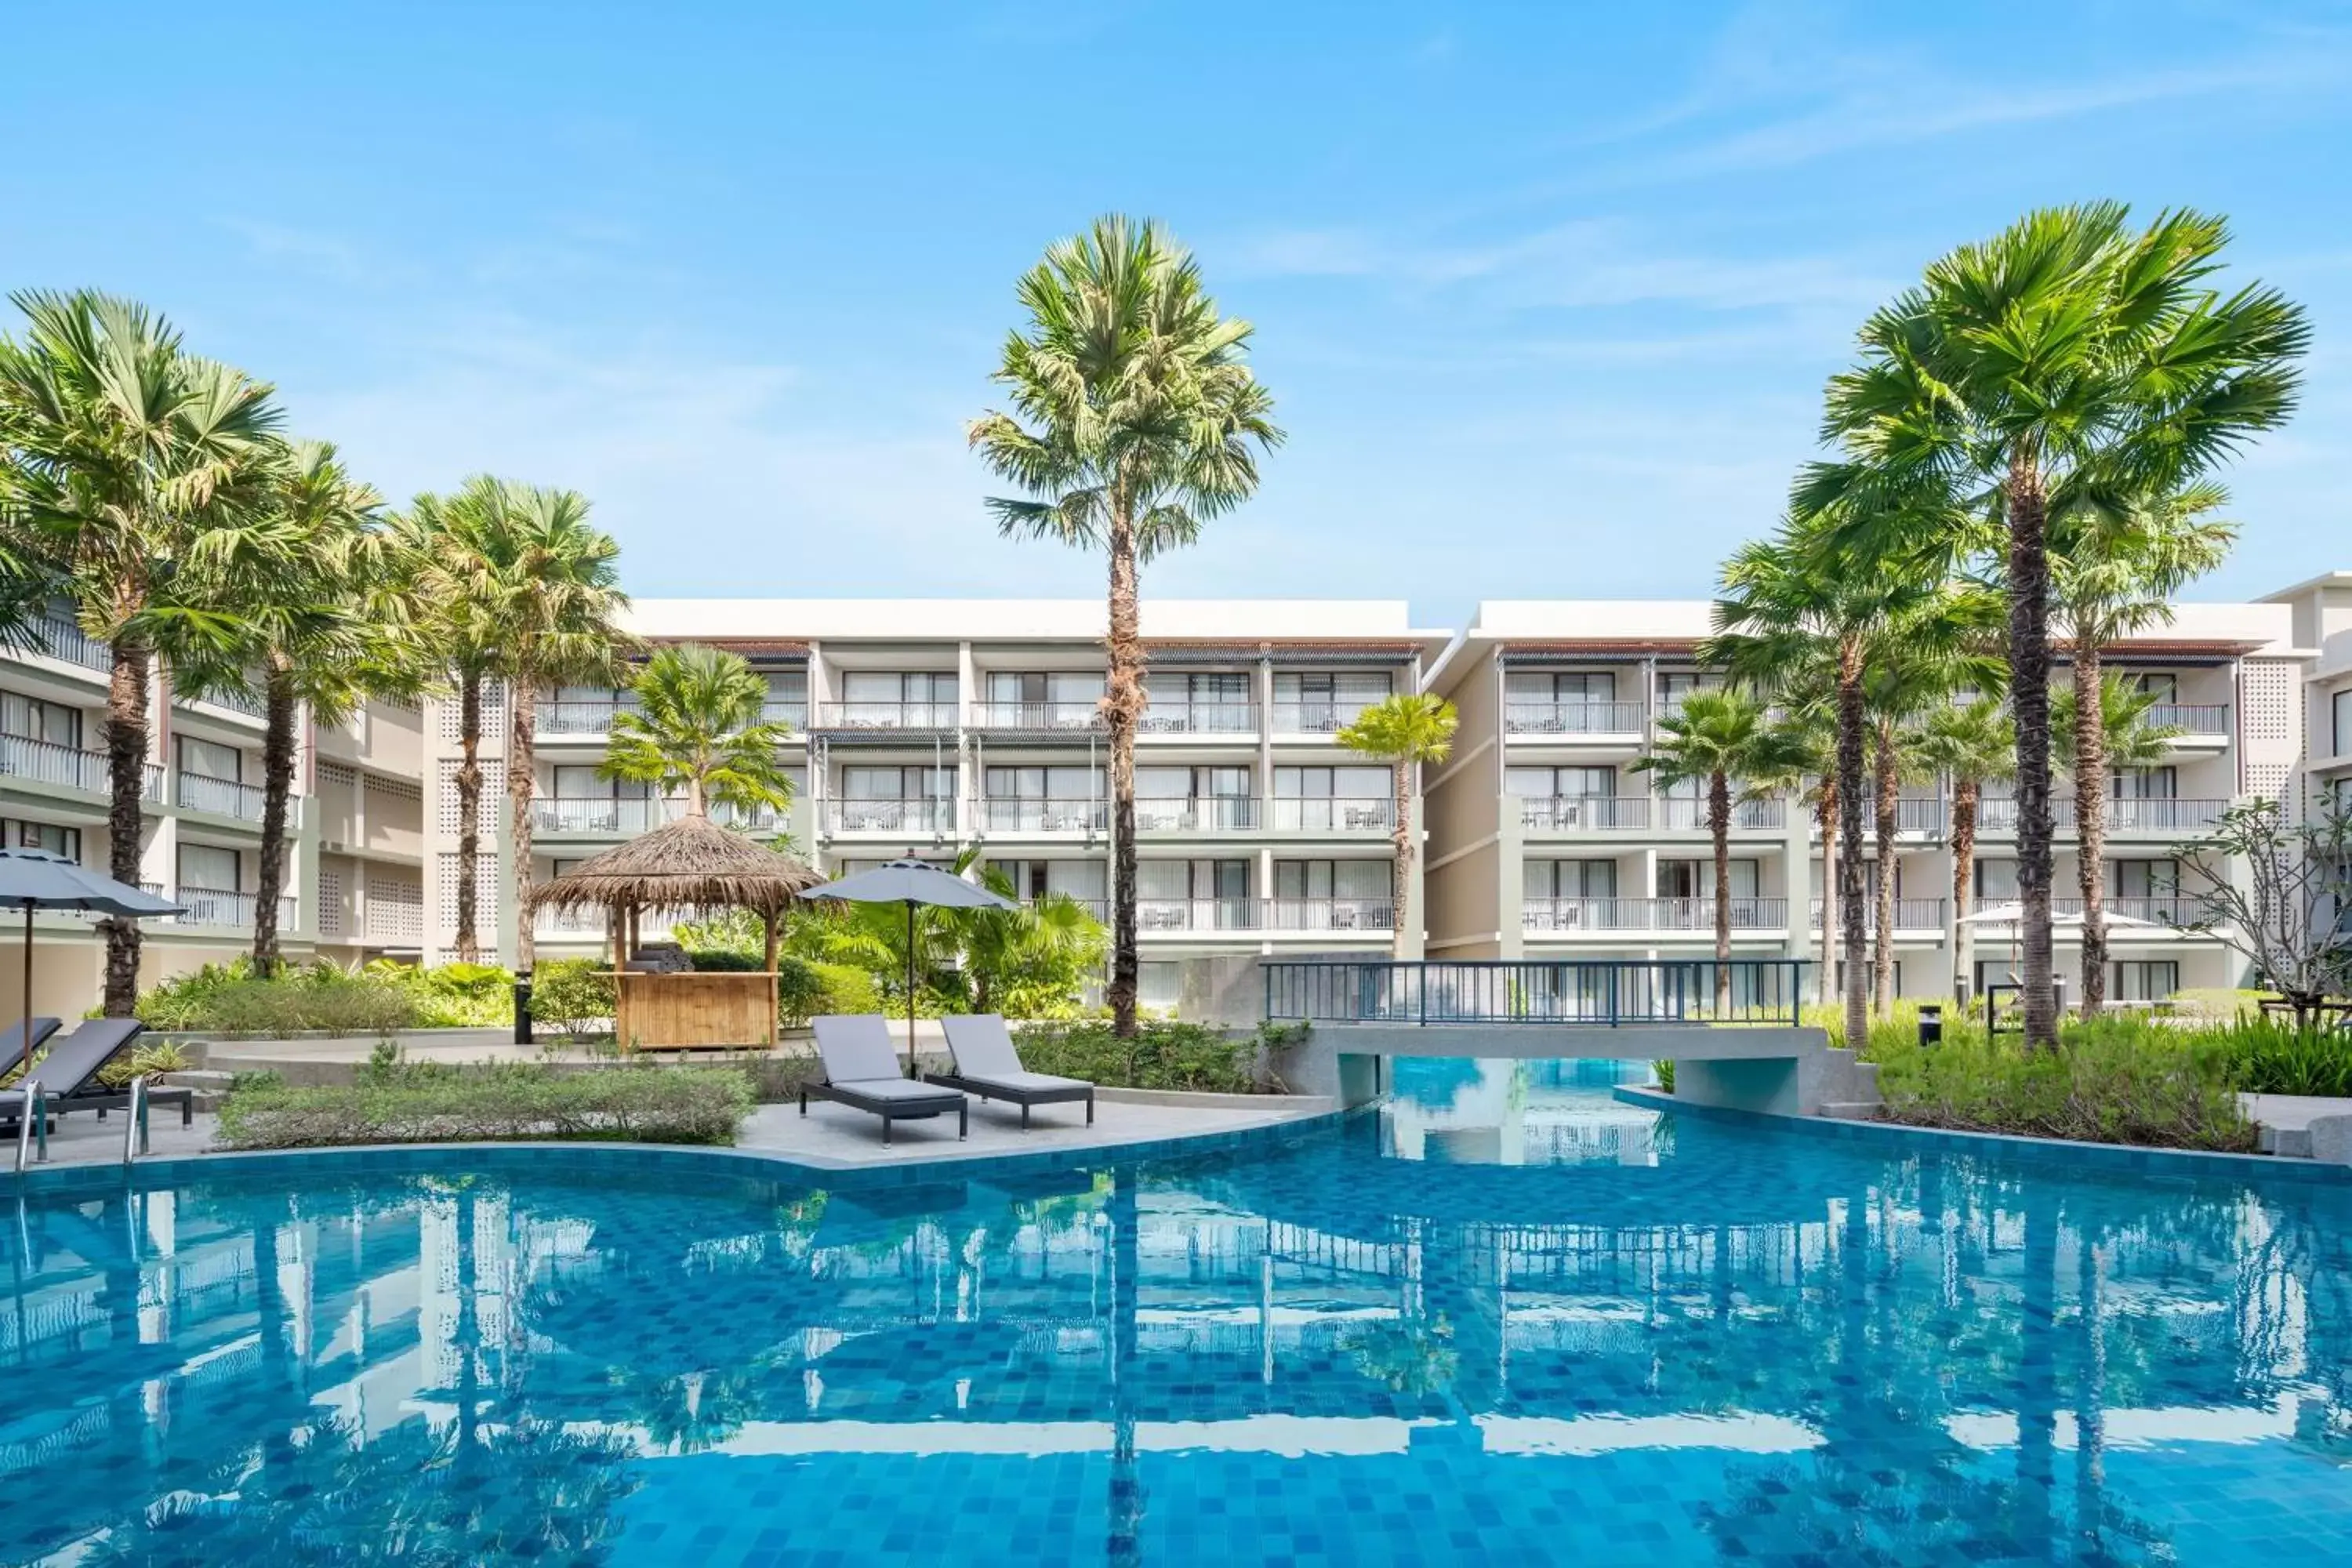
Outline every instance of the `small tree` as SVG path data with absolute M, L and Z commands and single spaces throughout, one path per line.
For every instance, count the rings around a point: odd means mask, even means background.
M 787 722 L 761 719 L 768 690 L 765 681 L 740 655 L 697 645 L 657 649 L 631 684 L 639 710 L 614 714 L 600 776 L 685 792 L 688 815 L 707 816 L 710 804 L 782 810 L 790 805 L 793 785 L 778 755 L 792 733 Z
M 1715 1003 L 1719 1013 L 1729 1005 L 1731 907 L 1728 837 L 1736 786 L 1741 799 L 1755 798 L 1759 793 L 1748 780 L 1778 771 L 1776 742 L 1762 709 L 1744 691 L 1726 689 L 1697 691 L 1685 700 L 1677 714 L 1660 720 L 1654 751 L 1633 763 L 1633 770 L 1647 773 L 1662 786 L 1697 782 L 1706 787 L 1706 822 L 1713 847 Z
M 2200 905 L 2200 917 L 2187 928 L 2210 933 L 2250 962 L 2258 982 L 2278 991 L 2293 1008 L 2299 1029 L 2313 1026 L 2326 999 L 2352 988 L 2352 802 L 2340 792 L 2326 795 L 2312 821 L 2294 822 L 2277 801 L 2259 799 L 2228 808 L 2209 837 L 2179 847 L 2182 868 L 2200 886 L 2189 893 Z
M 1335 738 L 1340 746 L 1390 764 L 1392 774 L 1394 864 L 1392 874 L 1392 953 L 1402 959 L 1407 949 L 1408 886 L 1414 856 L 1414 829 L 1411 809 L 1414 773 L 1421 765 L 1445 761 L 1459 721 L 1453 703 L 1433 694 L 1400 693 L 1366 707 Z
M 2000 699 L 1982 696 L 1969 704 L 1949 706 L 1930 715 L 1920 736 L 1920 761 L 1948 777 L 1951 791 L 1948 840 L 1953 863 L 1954 963 L 1956 988 L 1970 982 L 1972 931 L 1969 918 L 1982 786 L 2008 782 L 2014 774 L 2015 731 Z

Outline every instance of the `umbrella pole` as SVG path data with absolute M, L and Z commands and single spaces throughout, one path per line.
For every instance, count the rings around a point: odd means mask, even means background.
M 915 991 L 916 958 L 915 946 L 916 906 L 911 900 L 907 903 L 908 938 L 908 1075 L 915 1076 L 916 1056 L 915 1031 L 916 1007 Z
M 28 898 L 24 904 L 25 921 L 23 958 L 22 963 L 24 990 L 22 996 L 20 1039 L 28 1061 L 32 1044 L 30 1026 L 33 983 L 34 904 Z

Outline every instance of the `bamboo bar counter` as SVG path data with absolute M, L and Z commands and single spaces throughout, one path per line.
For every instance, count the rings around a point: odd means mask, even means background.
M 776 972 L 748 971 L 619 972 L 610 974 L 615 984 L 615 1040 L 623 1051 L 724 1048 L 769 1048 L 777 1042 Z

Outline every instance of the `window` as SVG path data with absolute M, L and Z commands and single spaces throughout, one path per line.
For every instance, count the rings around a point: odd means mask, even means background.
M 2352 755 L 2352 686 L 2333 693 L 2331 697 L 2332 737 L 2333 754 L 2338 756 Z
M 991 800 L 1051 800 L 1089 802 L 1104 798 L 1104 774 L 1102 769 L 1079 766 L 989 766 L 985 773 L 985 793 Z
M 1527 798 L 1613 798 L 1617 792 L 1617 770 L 1612 766 L 1514 767 L 1507 770 L 1507 793 Z
M 2162 899 L 2178 897 L 2179 892 L 2179 867 L 2177 860 L 2167 859 L 2126 859 L 2111 862 L 2111 888 L 2117 897 Z
M 1252 794 L 1252 770 L 1245 766 L 1142 766 L 1136 769 L 1136 793 L 1139 798 L 1157 799 L 1245 798 Z
M 1018 897 L 1033 900 L 1049 893 L 1061 894 L 1091 905 L 1098 905 L 1106 899 L 1107 868 L 1099 859 L 1009 859 L 990 862 L 1011 880 Z
M 2113 780 L 2114 797 L 2117 799 L 2172 799 L 2178 796 L 2177 769 L 2169 765 L 2123 770 L 2116 773 Z
M 17 820 L 0 820 L 0 840 L 11 847 L 40 849 L 79 862 L 81 858 L 81 830 L 76 827 L 47 823 Z
M 2138 960 L 2115 962 L 2110 994 L 2114 1000 L 2124 1002 L 2151 1002 L 2164 1000 L 2179 990 L 2179 966 L 2176 960 Z
M 857 765 L 842 768 L 843 799 L 854 801 L 916 801 L 952 799 L 957 790 L 954 767 Z
M 1284 799 L 1387 799 L 1391 781 L 1389 769 L 1372 766 L 1299 767 L 1276 767 L 1274 795 Z
M 2179 679 L 2177 675 L 2169 673 L 2143 673 L 2131 678 L 2131 689 L 2143 695 L 2152 697 L 2157 703 L 2168 705 L 2176 703 L 2178 700 Z
M 1609 859 L 1569 859 L 1561 860 L 1528 860 L 1523 867 L 1523 895 L 1536 900 L 1613 899 L 1617 894 L 1618 863 Z
M 853 670 L 844 672 L 842 690 L 845 721 L 851 724 L 875 726 L 952 724 L 958 698 L 957 682 L 954 672 L 925 671 L 898 672 Z
M 73 707 L 14 692 L 0 692 L 0 734 L 79 750 L 81 739 L 81 712 Z
M 1714 871 L 1712 859 L 1662 859 L 1657 862 L 1655 895 L 1661 898 L 1712 898 L 1714 890 Z M 1759 862 L 1752 858 L 1733 858 L 1729 863 L 1731 894 L 1736 899 L 1754 899 L 1759 893 Z
M 1723 679 L 1717 675 L 1696 672 L 1670 671 L 1658 675 L 1658 694 L 1661 706 L 1670 710 L 1696 691 L 1720 689 Z
M 1979 903 L 2015 901 L 2020 896 L 2017 876 L 2017 863 L 2011 859 L 1979 859 L 1974 868 L 1974 896 Z
M 1144 961 L 1138 964 L 1138 1002 L 1139 1005 L 1160 1012 L 1172 1012 L 1181 1000 L 1182 963 L 1173 961 Z
M 1275 898 L 1290 900 L 1389 900 L 1391 895 L 1391 863 L 1385 859 L 1311 860 L 1277 860 L 1273 864 Z
M 184 890 L 234 893 L 241 890 L 239 853 L 232 848 L 185 843 L 179 845 L 177 865 L 179 886 Z
M 1354 721 L 1362 710 L 1390 696 L 1391 680 L 1387 671 L 1315 671 L 1311 672 L 1276 672 L 1273 679 L 1273 693 L 1277 710 L 1276 729 L 1298 732 L 1328 733 Z
M 584 764 L 558 764 L 551 769 L 552 798 L 563 800 L 595 799 L 617 799 L 638 800 L 652 798 L 655 792 L 647 784 L 600 778 L 596 766 Z
M 1191 900 L 1240 900 L 1248 898 L 1250 861 L 1242 858 L 1193 860 L 1146 859 L 1139 861 L 1138 880 L 1139 899 L 1142 901 L 1180 901 Z
M 993 671 L 986 674 L 987 700 L 992 705 L 1073 705 L 1086 708 L 1097 702 L 1103 694 L 1104 676 L 1090 671 Z
M 179 770 L 184 773 L 207 778 L 233 782 L 241 781 L 242 752 L 236 747 L 192 736 L 176 737 L 175 744 Z
M 1566 704 L 1613 701 L 1615 697 L 1615 673 L 1608 671 L 1523 671 L 1506 674 L 1506 698 L 1511 702 L 1542 702 Z

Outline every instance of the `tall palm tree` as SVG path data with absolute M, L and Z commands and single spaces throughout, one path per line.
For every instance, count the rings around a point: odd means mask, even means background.
M 142 804 L 150 733 L 150 663 L 154 655 L 214 649 L 234 639 L 235 619 L 204 599 L 222 583 L 218 567 L 255 517 L 247 490 L 272 456 L 279 416 L 268 386 L 184 350 L 180 334 L 163 319 L 128 300 L 88 291 L 12 295 L 27 321 L 22 340 L 0 338 L 0 407 L 13 457 L 7 506 L 27 529 L 47 542 L 83 632 L 109 644 L 110 659 L 106 731 L 110 784 L 109 873 L 121 882 L 140 882 Z M 129 1016 L 136 1002 L 141 940 L 136 921 L 106 920 L 104 1006 L 109 1016 Z
M 1426 693 L 1397 693 L 1365 708 L 1334 737 L 1339 746 L 1388 764 L 1391 769 L 1394 858 L 1391 892 L 1392 953 L 1400 959 L 1419 946 L 1407 933 L 1408 889 L 1415 855 L 1416 829 L 1411 814 L 1414 783 L 1420 767 L 1443 763 L 1450 754 L 1459 718 L 1453 703 L 1442 697 Z
M 1685 700 L 1678 712 L 1658 721 L 1658 734 L 1650 752 L 1631 764 L 1663 785 L 1701 782 L 1706 789 L 1706 820 L 1713 848 L 1715 999 L 1718 1013 L 1727 1008 L 1730 994 L 1731 905 L 1729 838 L 1735 786 L 1745 799 L 1755 793 L 1750 775 L 1773 772 L 1780 764 L 1770 750 L 1774 735 L 1762 707 L 1742 689 L 1698 690 Z
M 782 811 L 791 804 L 793 785 L 778 755 L 793 732 L 788 723 L 761 718 L 768 689 L 764 679 L 741 656 L 696 644 L 655 650 L 631 684 L 638 709 L 615 714 L 600 776 L 654 786 L 666 794 L 683 789 L 688 814 L 702 817 L 711 803 Z
M 2221 486 L 2200 481 L 2158 496 L 2106 496 L 2086 489 L 2052 520 L 2052 604 L 2058 627 L 2070 642 L 2071 724 L 2054 718 L 2062 750 L 2071 751 L 2076 800 L 2078 889 L 2082 900 L 2083 1011 L 2094 1015 L 2105 1005 L 2106 958 L 2104 882 L 2107 781 L 2110 770 L 2102 723 L 2109 704 L 2091 698 L 2104 688 L 2102 654 L 2108 644 L 2138 630 L 2169 621 L 2171 600 L 2185 584 L 2221 564 L 2235 538 L 2234 525 L 2210 515 L 2227 501 Z
M 1832 965 L 1830 960 L 1837 904 L 1834 889 L 1840 805 L 1838 794 L 1835 721 L 1832 694 L 1811 684 L 1806 672 L 1797 672 L 1770 689 L 1782 711 L 1770 723 L 1762 760 L 1748 778 L 1760 793 L 1789 796 L 1811 813 L 1823 856 L 1815 991 L 1817 1005 L 1828 1005 Z
M 1811 466 L 1800 491 L 1813 508 L 1926 485 L 1946 490 L 1957 509 L 1996 522 L 1990 537 L 1970 541 L 1997 564 L 2005 588 L 2018 745 L 2017 791 L 2026 1038 L 2036 1046 L 2056 1041 L 2051 913 L 2053 823 L 2051 804 L 2050 650 L 2052 523 L 2081 489 L 2164 493 L 2192 479 L 2289 415 L 2310 332 L 2302 310 L 2275 291 L 2252 285 L 2224 298 L 2210 285 L 2229 236 L 2221 219 L 2181 209 L 2135 230 L 2121 203 L 2035 210 L 1990 240 L 1961 247 L 1928 268 L 1924 281 L 1874 314 L 1861 330 L 1861 363 L 1830 381 L 1822 434 L 1843 449 L 1840 460 Z
M 993 472 L 1024 493 L 988 501 L 1002 533 L 1106 551 L 1108 560 L 1106 698 L 1113 810 L 1113 954 L 1108 996 L 1118 1037 L 1134 1035 L 1138 975 L 1133 739 L 1145 701 L 1139 603 L 1139 566 L 1197 538 L 1202 522 L 1239 505 L 1257 488 L 1257 453 L 1280 443 L 1270 395 L 1248 367 L 1249 322 L 1220 316 L 1192 258 L 1156 224 L 1107 215 L 1083 235 L 1055 243 L 1017 289 L 1029 322 L 1008 336 L 994 379 L 1008 389 L 1013 412 L 987 412 L 970 425 L 967 437 Z
M 1989 695 L 1967 703 L 1943 706 L 1928 715 L 1917 739 L 1920 764 L 1945 776 L 1951 789 L 1948 842 L 1953 863 L 1954 971 L 1958 984 L 1965 984 L 1972 972 L 1970 912 L 1976 844 L 1982 789 L 1987 784 L 2005 782 L 2012 776 L 2015 759 L 2015 728 L 2001 700 Z

